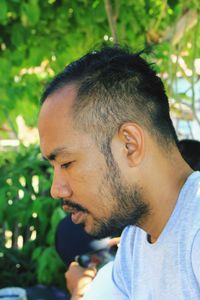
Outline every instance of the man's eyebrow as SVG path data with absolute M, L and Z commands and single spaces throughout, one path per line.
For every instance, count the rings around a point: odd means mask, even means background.
M 54 161 L 60 154 L 68 154 L 68 155 L 72 153 L 72 151 L 68 151 L 70 150 L 66 147 L 59 147 L 61 148 L 57 148 L 50 153 L 50 154 L 45 157 L 42 157 L 46 160 Z

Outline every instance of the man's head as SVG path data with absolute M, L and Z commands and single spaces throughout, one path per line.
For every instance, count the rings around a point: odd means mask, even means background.
M 103 151 L 102 147 L 106 139 L 111 141 L 113 136 L 118 129 L 124 122 L 133 121 L 148 129 L 148 130 L 160 143 L 163 148 L 163 142 L 167 148 L 171 144 L 177 142 L 176 135 L 169 114 L 169 105 L 162 81 L 151 67 L 141 56 L 142 53 L 131 54 L 128 49 L 123 49 L 116 47 L 106 47 L 99 51 L 93 51 L 67 66 L 64 71 L 57 75 L 43 93 L 41 101 L 43 104 L 47 97 L 67 85 L 74 84 L 77 86 L 77 91 L 76 100 L 73 106 L 73 116 L 75 120 L 75 126 L 86 132 L 90 132 L 92 136 L 96 139 L 98 144 Z
M 54 168 L 54 181 L 52 187 L 52 196 L 66 200 L 65 205 L 72 214 L 72 219 L 77 223 L 84 223 L 86 231 L 97 236 L 105 236 L 130 224 L 139 224 L 149 212 L 149 205 L 143 198 L 143 190 L 139 174 L 146 150 L 144 140 L 147 133 L 160 149 L 167 152 L 178 142 L 169 114 L 169 106 L 162 82 L 145 60 L 141 58 L 140 53 L 132 54 L 125 50 L 115 47 L 107 47 L 97 51 L 93 51 L 66 67 L 64 71 L 55 77 L 42 95 L 42 107 L 39 120 L 39 127 L 42 151 L 44 156 L 50 160 Z

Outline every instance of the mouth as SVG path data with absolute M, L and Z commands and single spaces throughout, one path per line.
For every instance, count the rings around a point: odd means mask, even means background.
M 71 218 L 74 224 L 79 224 L 84 223 L 84 219 L 85 213 L 80 211 L 75 212 L 71 213 Z
M 75 224 L 79 224 L 83 223 L 84 216 L 86 215 L 86 212 L 79 210 L 66 204 L 64 200 L 62 203 L 62 207 L 63 209 L 66 213 L 70 213 L 71 215 L 72 222 Z

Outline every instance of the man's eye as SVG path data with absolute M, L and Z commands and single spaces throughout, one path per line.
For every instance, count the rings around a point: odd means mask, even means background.
M 66 169 L 67 168 L 71 165 L 72 162 L 67 162 L 69 163 L 65 163 L 61 165 L 61 169 L 62 168 Z

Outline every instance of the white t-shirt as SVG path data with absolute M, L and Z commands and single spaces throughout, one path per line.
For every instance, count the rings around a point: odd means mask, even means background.
M 84 300 L 103 300 L 107 299 L 111 300 L 114 294 L 114 290 L 113 292 L 114 286 L 112 280 L 112 273 L 113 261 L 108 263 L 99 270 L 95 278 L 94 279 L 88 287 L 83 299 Z
M 140 228 L 133 226 L 128 226 L 123 232 L 120 244 L 114 264 L 112 277 L 115 287 L 112 298 L 106 297 L 101 299 L 106 300 L 199 300 L 200 298 L 200 172 L 194 172 L 189 177 L 181 190 L 174 210 L 164 229 L 156 242 L 151 245 L 147 240 L 147 234 Z

